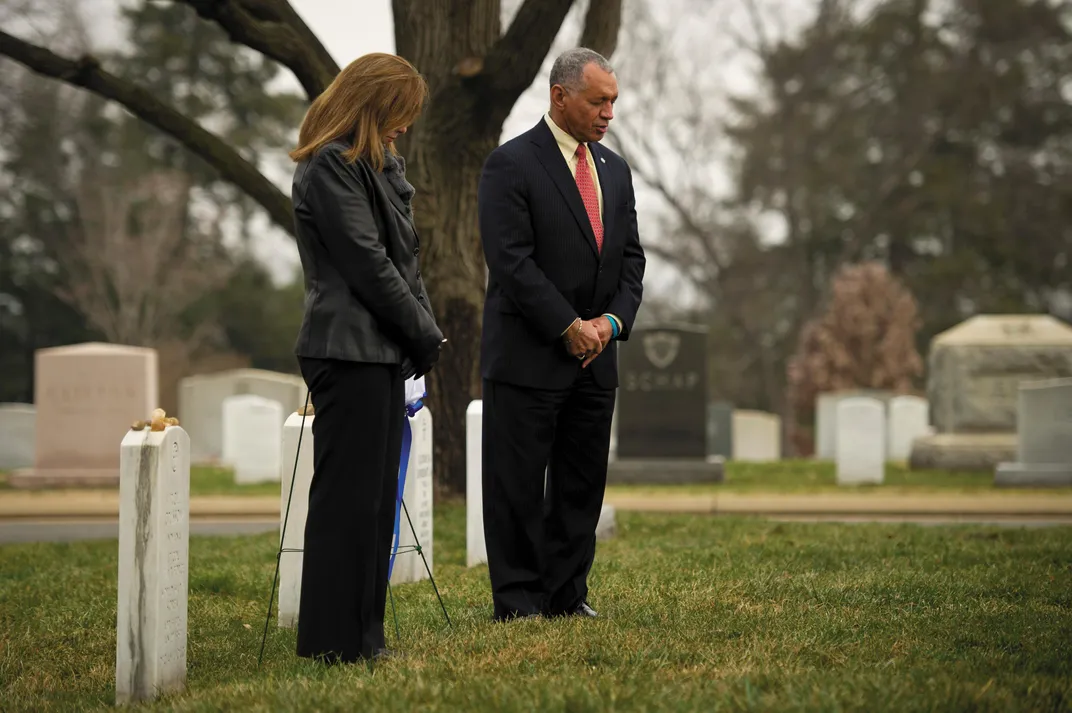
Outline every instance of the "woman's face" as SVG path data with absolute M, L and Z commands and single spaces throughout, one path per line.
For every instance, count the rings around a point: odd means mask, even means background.
M 407 127 L 402 127 L 387 132 L 384 138 L 385 143 L 392 143 L 401 135 L 407 132 Z

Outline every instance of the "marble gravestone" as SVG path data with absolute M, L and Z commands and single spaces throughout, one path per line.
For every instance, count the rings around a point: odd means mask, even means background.
M 283 407 L 279 402 L 254 395 L 228 396 L 223 402 L 223 462 L 234 469 L 235 482 L 239 484 L 280 481 L 282 431 L 284 423 Z
M 120 445 L 120 481 L 117 631 L 116 648 L 116 701 L 120 704 L 153 698 L 162 693 L 180 691 L 185 687 L 187 666 L 187 635 L 190 448 L 189 437 L 180 426 L 170 426 L 160 431 L 128 430 Z
M 837 427 L 835 462 L 836 466 L 836 481 L 840 485 L 881 484 L 884 480 L 886 456 L 886 415 L 884 405 L 877 399 L 869 397 L 851 397 L 838 402 L 836 419 Z
M 180 381 L 178 392 L 178 418 L 190 435 L 193 463 L 219 463 L 223 457 L 223 439 L 222 404 L 227 397 L 250 394 L 279 402 L 285 413 L 292 413 L 305 405 L 307 389 L 301 376 L 259 369 L 243 368 L 186 377 Z
M 429 579 L 428 569 L 434 573 L 433 560 L 434 543 L 433 528 L 433 497 L 434 491 L 433 468 L 433 417 L 426 406 L 409 419 L 412 436 L 411 448 L 403 499 L 406 508 L 400 511 L 398 547 L 401 551 L 396 555 L 390 582 L 395 585 Z M 424 557 L 412 549 L 419 543 L 423 551 Z
M 899 462 L 908 460 L 912 446 L 915 439 L 930 435 L 931 429 L 929 422 L 929 405 L 926 399 L 910 395 L 900 395 L 892 398 L 888 403 L 887 426 L 887 460 Z
M 1017 462 L 1001 462 L 995 470 L 995 486 L 1025 487 L 1072 486 L 1072 378 L 1024 383 L 1019 386 Z
M 778 415 L 760 411 L 739 409 L 734 411 L 732 416 L 733 452 L 733 460 L 745 462 L 769 462 L 781 459 L 781 419 Z
M 36 410 L 32 404 L 12 403 L 0 403 L 0 470 L 31 467 L 34 461 Z
M 466 554 L 467 568 L 487 563 L 487 556 L 482 504 L 482 400 L 473 400 L 467 408 L 466 421 L 466 465 L 467 477 L 466 500 Z M 610 539 L 617 534 L 616 511 L 613 505 L 603 503 L 596 529 L 596 540 Z
M 834 460 L 836 453 L 837 419 L 837 405 L 842 399 L 857 397 L 868 397 L 875 398 L 886 404 L 893 398 L 893 392 L 887 390 L 873 389 L 846 389 L 821 393 L 816 400 L 815 417 L 815 458 L 821 460 Z
M 473 400 L 467 408 L 466 417 L 466 555 L 467 566 L 471 567 L 487 562 L 486 544 L 484 534 L 482 495 L 482 400 Z
M 14 471 L 8 480 L 13 487 L 27 488 L 48 487 L 111 487 L 119 483 L 120 457 L 116 446 L 134 421 L 148 418 L 158 401 L 158 377 L 157 352 L 152 349 L 100 343 L 83 344 L 36 350 L 34 397 L 38 424 L 49 426 L 35 428 L 35 455 L 33 468 Z
M 315 414 L 304 415 L 296 412 L 289 415 L 283 427 L 280 504 L 280 540 L 283 551 L 279 558 L 278 627 L 291 628 L 296 626 L 298 618 L 303 561 L 304 532 L 308 511 L 309 490 L 313 474 L 313 441 L 312 428 Z
M 910 464 L 912 468 L 936 468 L 952 470 L 994 470 L 998 463 L 1015 461 L 1017 448 L 1017 408 L 1019 387 L 1023 382 L 1072 377 L 1072 327 L 1049 315 L 978 315 L 934 337 L 928 357 L 927 393 L 934 434 L 918 438 L 913 442 Z

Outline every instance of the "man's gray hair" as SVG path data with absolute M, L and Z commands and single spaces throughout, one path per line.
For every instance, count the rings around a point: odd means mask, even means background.
M 594 51 L 583 47 L 578 47 L 566 51 L 557 57 L 550 72 L 550 86 L 560 85 L 570 91 L 584 89 L 584 68 L 589 64 L 593 63 L 606 72 L 613 73 L 614 69 L 605 57 Z

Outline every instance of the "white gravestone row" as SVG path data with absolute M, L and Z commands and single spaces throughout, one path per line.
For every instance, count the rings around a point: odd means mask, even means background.
M 881 484 L 884 479 L 886 447 L 886 413 L 882 402 L 874 398 L 861 396 L 847 398 L 838 402 L 836 419 L 837 431 L 835 449 L 836 477 L 838 485 Z
M 228 397 L 223 400 L 223 462 L 233 468 L 236 484 L 247 484 L 280 480 L 282 433 L 284 421 L 283 406 L 277 401 L 254 395 L 249 394 Z
M 467 567 L 473 567 L 487 562 L 486 543 L 484 529 L 482 499 L 482 400 L 474 400 L 468 406 L 466 416 L 466 537 Z M 609 539 L 616 535 L 616 512 L 614 506 L 605 503 L 602 508 L 596 530 L 596 540 Z
M 929 423 L 930 417 L 928 400 L 912 395 L 893 396 L 889 392 L 861 390 L 824 393 L 819 395 L 816 405 L 816 424 L 815 457 L 822 460 L 835 460 L 837 451 L 837 438 L 840 431 L 838 412 L 839 404 L 846 399 L 857 398 L 870 398 L 882 404 L 885 411 L 886 445 L 885 459 L 889 461 L 906 461 L 910 456 L 913 442 L 934 432 Z
M 186 678 L 188 578 L 190 443 L 188 435 L 181 427 L 171 426 L 161 431 L 130 430 L 121 442 L 117 630 L 116 653 L 116 703 L 150 699 L 162 693 L 183 690 Z
M 258 369 L 242 368 L 187 377 L 180 381 L 178 393 L 178 418 L 191 437 L 192 463 L 218 463 L 222 458 L 222 403 L 229 396 L 249 394 L 277 401 L 283 406 L 284 414 L 298 409 L 305 403 L 307 388 L 301 376 Z
M 280 503 L 281 543 L 284 550 L 280 560 L 278 607 L 278 626 L 285 629 L 296 626 L 299 612 L 305 523 L 307 518 L 309 491 L 313 473 L 313 425 L 315 414 L 303 416 L 299 413 L 292 413 L 283 427 L 282 450 L 282 469 Z M 433 565 L 433 477 L 432 469 L 433 427 L 431 414 L 426 407 L 409 419 L 412 441 L 403 498 L 409 515 L 401 513 L 399 548 L 404 551 L 396 556 L 390 582 L 395 585 L 427 579 L 428 573 L 420 554 L 411 549 L 419 542 L 430 569 Z M 291 491 L 292 474 L 295 485 Z M 412 535 L 416 529 L 417 541 Z M 286 507 L 289 498 L 289 514 Z

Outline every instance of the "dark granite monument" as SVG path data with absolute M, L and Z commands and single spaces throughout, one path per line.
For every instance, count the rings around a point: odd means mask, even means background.
M 620 344 L 619 357 L 620 382 L 617 421 L 617 460 L 611 463 L 610 482 L 647 482 L 652 483 L 708 481 L 721 479 L 721 459 L 708 462 L 707 336 L 707 328 L 689 325 L 666 325 L 633 331 L 628 342 Z

